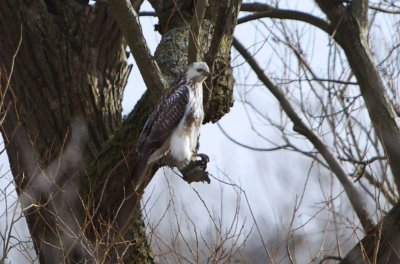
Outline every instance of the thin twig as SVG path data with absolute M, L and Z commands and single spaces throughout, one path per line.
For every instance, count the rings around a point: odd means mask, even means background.
M 217 123 L 217 125 L 221 132 L 231 141 L 235 144 L 244 148 L 246 148 L 255 151 L 259 151 L 263 152 L 274 151 L 284 149 L 290 147 L 290 145 L 288 144 L 283 145 L 272 148 L 259 148 L 250 146 L 239 142 L 233 138 L 224 130 L 220 124 L 221 123 Z
M 385 9 L 377 6 L 371 5 L 369 5 L 368 8 L 370 9 L 384 13 L 393 14 L 400 14 L 400 10 L 390 9 Z

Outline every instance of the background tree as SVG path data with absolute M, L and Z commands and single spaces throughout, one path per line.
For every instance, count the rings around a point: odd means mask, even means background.
M 249 64 L 259 79 L 278 100 L 282 109 L 293 124 L 293 130 L 308 139 L 315 151 L 305 151 L 297 147 L 291 140 L 285 122 L 277 123 L 266 119 L 282 131 L 284 144 L 282 148 L 291 149 L 310 156 L 323 166 L 327 166 L 337 178 L 343 187 L 366 235 L 364 239 L 343 259 L 343 263 L 394 263 L 399 261 L 396 224 L 397 206 L 394 206 L 388 214 L 382 218 L 378 215 L 379 224 L 375 225 L 365 197 L 372 186 L 379 193 L 387 193 L 383 202 L 373 195 L 375 208 L 386 207 L 387 203 L 396 204 L 398 191 L 392 186 L 398 186 L 399 130 L 396 121 L 398 114 L 396 110 L 398 91 L 391 86 L 395 70 L 383 78 L 373 57 L 374 53 L 384 57 L 379 66 L 385 64 L 393 66 L 390 57 L 393 51 L 397 49 L 395 44 L 388 54 L 380 54 L 381 50 L 371 50 L 371 36 L 374 36 L 374 22 L 380 19 L 380 12 L 394 14 L 399 13 L 395 9 L 381 8 L 382 3 L 371 4 L 367 1 L 314 1 L 326 16 L 327 20 L 299 11 L 276 8 L 266 4 L 250 4 L 242 6 L 242 10 L 250 11 L 255 13 L 239 20 L 239 23 L 267 17 L 300 21 L 308 23 L 328 34 L 329 41 L 327 77 L 320 77 L 314 64 L 310 63 L 310 56 L 304 50 L 301 34 L 289 28 L 284 22 L 280 23 L 276 32 L 271 31 L 276 42 L 284 44 L 292 53 L 297 65 L 290 64 L 289 60 L 282 59 L 287 69 L 283 77 L 274 77 L 284 84 L 282 89 L 268 76 L 254 57 L 236 40 L 232 41 L 234 46 Z M 357 182 L 363 177 L 370 187 L 360 184 L 367 192 L 360 192 L 350 180 L 349 175 L 353 176 Z M 292 90 L 291 82 L 298 82 L 295 86 L 301 89 L 300 93 Z M 347 172 L 349 164 L 355 166 L 354 173 Z M 373 162 L 378 162 L 381 169 L 371 166 Z M 361 120 L 360 116 L 366 117 L 366 113 L 369 117 L 368 121 Z M 360 90 L 352 90 L 351 85 L 357 85 Z M 399 8 L 393 3 L 386 3 L 390 7 Z M 316 105 L 309 106 L 310 101 Z
M 159 22 L 156 28 L 162 37 L 154 57 L 150 55 L 141 31 L 137 13 L 143 1 L 110 1 L 90 5 L 85 1 L 5 1 L 0 4 L 0 59 L 2 63 L 1 82 L 2 132 L 22 207 L 41 263 L 68 262 L 145 263 L 154 261 L 145 232 L 139 202 L 143 193 L 132 193 L 136 183 L 130 172 L 135 159 L 135 141 L 150 111 L 162 92 L 189 62 L 202 58 L 211 66 L 213 75 L 205 91 L 206 122 L 216 122 L 228 111 L 232 103 L 233 80 L 230 53 L 232 44 L 244 60 L 243 69 L 252 69 L 262 87 L 266 87 L 279 103 L 280 117 L 265 114 L 260 106 L 245 97 L 241 99 L 252 111 L 250 116 L 259 116 L 281 135 L 280 140 L 269 141 L 273 146 L 267 149 L 252 148 L 263 151 L 284 149 L 305 155 L 338 179 L 357 217 L 365 236 L 343 259 L 339 245 L 335 249 L 343 263 L 393 263 L 399 261 L 398 203 L 400 134 L 397 123 L 398 89 L 397 37 L 384 52 L 374 50 L 375 25 L 379 25 L 382 14 L 397 26 L 399 9 L 395 2 L 343 1 L 318 0 L 314 2 L 319 11 L 307 13 L 281 7 L 277 4 L 245 3 L 241 6 L 240 1 L 150 1 Z M 245 14 L 238 20 L 239 24 L 255 21 L 257 31 L 273 53 L 280 59 L 282 72 L 271 74 L 271 67 L 261 66 L 264 62 L 241 43 L 240 35 L 231 40 L 239 9 Z M 131 68 L 126 62 L 131 51 L 148 89 L 132 111 L 125 119 L 121 115 L 122 94 Z M 329 47 L 320 53 L 313 45 L 305 46 L 302 31 L 318 28 L 324 35 Z M 204 179 L 204 168 L 193 165 L 189 173 L 183 176 L 187 181 Z M 286 255 L 294 263 L 293 251 L 288 242 Z M 326 57 L 326 70 L 314 69 Z M 269 261 L 276 262 L 262 239 Z M 288 232 L 288 241 L 294 233 L 292 222 Z M 157 168 L 153 168 L 148 175 L 149 181 Z M 296 205 L 293 214 L 293 219 L 300 208 Z M 375 62 L 372 54 L 381 59 L 379 63 Z M 320 60 L 313 61 L 313 54 Z M 304 22 L 310 26 L 301 28 Z

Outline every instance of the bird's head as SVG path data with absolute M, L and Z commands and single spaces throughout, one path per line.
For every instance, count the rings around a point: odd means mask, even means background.
M 195 82 L 203 82 L 210 74 L 210 70 L 208 66 L 205 62 L 195 62 L 191 64 L 190 64 L 187 69 L 186 71 L 186 75 L 188 79 L 192 80 Z

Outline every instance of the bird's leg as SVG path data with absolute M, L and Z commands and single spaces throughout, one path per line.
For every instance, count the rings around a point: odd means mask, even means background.
M 183 179 L 189 183 L 194 182 L 205 182 L 210 183 L 210 179 L 207 170 L 206 172 L 207 164 L 209 161 L 209 157 L 205 154 L 199 153 L 201 154 L 194 154 L 189 164 L 185 167 L 181 169 L 179 169 L 183 176 Z

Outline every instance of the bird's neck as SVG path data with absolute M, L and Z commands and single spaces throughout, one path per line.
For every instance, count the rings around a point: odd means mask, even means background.
M 203 81 L 199 82 L 195 82 L 192 80 L 188 80 L 187 79 L 186 84 L 193 89 L 197 89 L 198 88 L 202 89 L 202 87 Z

